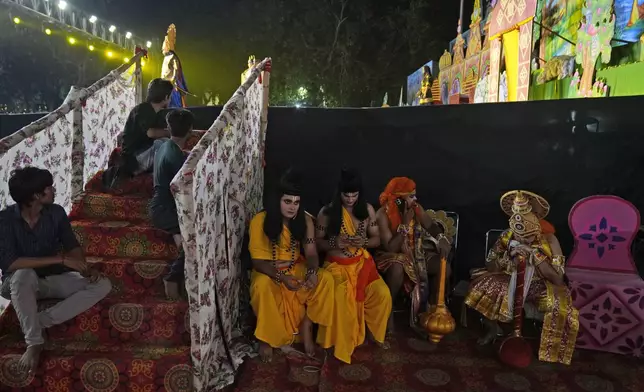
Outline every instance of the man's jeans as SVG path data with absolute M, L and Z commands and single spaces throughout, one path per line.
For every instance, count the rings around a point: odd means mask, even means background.
M 112 285 L 108 279 L 102 278 L 95 283 L 91 283 L 77 272 L 72 272 L 39 278 L 33 269 L 20 269 L 7 276 L 2 285 L 1 294 L 5 299 L 10 299 L 15 309 L 28 347 L 45 343 L 41 329 L 62 323 L 75 317 L 93 306 L 109 294 Z M 37 299 L 64 299 L 49 309 L 38 312 Z

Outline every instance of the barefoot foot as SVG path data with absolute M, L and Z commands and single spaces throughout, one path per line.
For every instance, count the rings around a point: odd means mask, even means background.
M 21 371 L 32 373 L 36 372 L 39 364 L 40 355 L 44 347 L 44 343 L 39 345 L 33 345 L 28 347 L 25 352 L 22 356 L 19 361 L 19 366 Z
M 172 300 L 176 300 L 179 299 L 179 283 L 175 282 L 164 280 L 165 292 L 167 298 Z
M 300 326 L 300 330 L 302 338 L 302 342 L 303 342 L 306 355 L 310 357 L 315 357 L 316 351 L 315 343 L 313 339 L 312 326 L 312 321 L 306 315 Z
M 272 362 L 272 360 L 273 350 L 271 346 L 266 343 L 262 342 L 260 342 L 259 351 L 260 358 L 263 363 L 268 363 Z

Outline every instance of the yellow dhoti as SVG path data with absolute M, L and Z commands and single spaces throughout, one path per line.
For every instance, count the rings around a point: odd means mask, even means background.
M 334 284 L 333 277 L 326 270 L 318 269 L 318 284 L 312 290 L 302 289 L 295 291 L 291 291 L 282 284 L 275 281 L 268 276 L 257 271 L 252 271 L 250 292 L 252 308 L 257 318 L 257 324 L 254 335 L 261 341 L 266 343 L 275 348 L 293 343 L 295 337 L 299 332 L 299 326 L 306 314 L 315 323 L 321 326 L 330 326 L 333 319 L 334 296 Z M 299 242 L 291 249 L 291 234 L 288 228 L 284 226 L 279 243 L 273 245 L 263 231 L 265 211 L 256 215 L 250 223 L 250 241 L 249 248 L 252 260 L 258 260 L 270 263 L 274 259 L 278 261 L 298 260 L 287 274 L 304 281 L 307 268 L 300 257 Z
M 334 346 L 334 357 L 346 363 L 351 363 L 351 357 L 355 348 L 364 342 L 366 334 L 365 324 L 369 329 L 377 342 L 384 343 L 388 319 L 391 313 L 392 303 L 390 291 L 383 279 L 379 276 L 373 258 L 365 249 L 348 249 L 356 256 L 352 257 L 330 257 L 324 267 L 332 276 L 335 283 L 335 306 L 333 312 L 333 321 L 331 326 L 320 326 L 317 341 L 324 349 Z M 355 235 L 355 229 L 351 218 L 343 208 L 343 218 L 348 236 Z
M 251 305 L 257 318 L 257 325 L 255 331 L 256 338 L 275 348 L 293 343 L 295 337 L 299 332 L 299 326 L 306 314 L 314 323 L 324 326 L 330 326 L 333 319 L 333 307 L 334 281 L 330 273 L 320 268 L 318 272 L 318 284 L 314 289 L 310 290 L 301 289 L 297 291 L 291 291 L 264 274 L 256 271 L 252 271 L 250 292 L 251 298 Z M 307 267 L 301 263 L 295 266 L 290 274 L 304 281 Z

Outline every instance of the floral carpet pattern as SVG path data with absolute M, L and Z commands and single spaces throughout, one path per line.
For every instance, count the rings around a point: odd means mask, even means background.
M 151 175 L 144 175 L 123 183 L 117 191 L 108 194 L 101 190 L 100 171 L 85 187 L 86 191 L 83 199 L 74 204 L 70 216 L 73 228 L 88 257 L 89 262 L 111 280 L 113 288 L 108 297 L 72 320 L 48 329 L 46 333 L 47 342 L 39 370 L 31 375 L 18 371 L 17 362 L 25 348 L 15 309 L 10 304 L 0 319 L 0 391 L 84 391 L 101 392 L 124 391 L 149 392 L 157 391 L 184 392 L 192 391 L 193 373 L 191 364 L 188 301 L 169 301 L 165 299 L 162 279 L 169 269 L 169 262 L 177 257 L 177 250 L 169 235 L 152 227 L 148 221 L 146 208 L 151 192 Z M 42 309 L 56 304 L 56 300 L 46 300 L 38 303 Z
M 399 329 L 388 350 L 379 349 L 375 344 L 368 344 L 357 349 L 350 365 L 342 363 L 328 354 L 325 365 L 318 371 L 289 359 L 283 353 L 275 354 L 272 363 L 264 364 L 258 359 L 247 360 L 237 378 L 234 392 L 268 392 L 287 391 L 310 392 L 422 392 L 430 391 L 453 392 L 503 392 L 507 391 L 554 392 L 628 392 L 644 391 L 644 360 L 631 357 L 581 350 L 575 353 L 571 367 L 540 362 L 535 358 L 531 366 L 521 370 L 507 367 L 498 361 L 493 347 L 479 347 L 476 343 L 477 336 L 473 331 L 461 329 L 446 338 L 437 346 L 420 339 L 412 332 Z

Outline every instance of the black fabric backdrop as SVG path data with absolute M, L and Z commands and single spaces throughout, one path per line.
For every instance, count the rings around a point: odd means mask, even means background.
M 419 199 L 424 207 L 454 211 L 460 214 L 459 250 L 454 270 L 459 278 L 466 278 L 468 269 L 483 264 L 486 231 L 493 228 L 506 228 L 507 221 L 498 204 L 499 196 L 506 191 L 519 188 L 534 191 L 547 198 L 552 207 L 548 220 L 554 224 L 565 252 L 570 253 L 572 240 L 567 223 L 568 211 L 577 200 L 593 194 L 614 194 L 628 199 L 640 209 L 644 208 L 644 189 L 640 183 L 644 176 L 644 122 L 639 112 L 644 106 L 644 97 L 602 98 L 515 103 L 366 109 L 304 109 L 272 107 L 269 111 L 265 175 L 267 190 L 276 184 L 282 171 L 291 166 L 303 172 L 306 178 L 303 205 L 313 215 L 331 198 L 342 166 L 353 167 L 362 173 L 368 200 L 377 207 L 378 196 L 392 176 L 409 176 L 417 182 Z M 221 111 L 221 107 L 191 108 L 196 117 L 195 129 L 207 129 Z M 9 123 L 14 131 L 38 117 L 22 116 L 0 116 L 3 134 Z
M 368 200 L 375 204 L 379 194 L 392 176 L 408 176 L 416 181 L 419 200 L 425 208 L 450 210 L 460 214 L 459 250 L 454 270 L 458 278 L 466 278 L 469 268 L 482 265 L 485 251 L 485 234 L 490 228 L 507 228 L 507 218 L 500 209 L 498 200 L 501 194 L 511 189 L 527 189 L 543 195 L 551 204 L 550 222 L 554 224 L 565 252 L 571 252 L 572 240 L 567 223 L 568 212 L 577 200 L 595 194 L 614 194 L 628 199 L 641 209 L 644 205 L 644 195 L 642 191 L 644 123 L 638 112 L 644 108 L 644 97 L 564 100 L 519 103 L 373 109 L 309 109 L 271 108 L 269 112 L 266 161 L 266 187 L 274 186 L 285 168 L 292 166 L 305 173 L 306 181 L 303 202 L 308 211 L 315 214 L 331 197 L 343 165 L 354 167 L 362 173 Z

